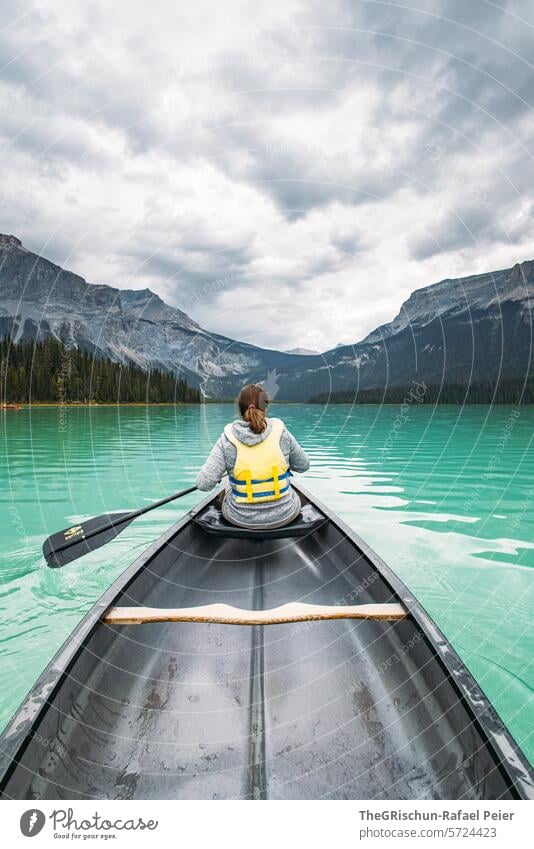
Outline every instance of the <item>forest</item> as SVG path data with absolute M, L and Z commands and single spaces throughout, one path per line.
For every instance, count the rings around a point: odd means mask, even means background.
M 190 386 L 184 379 L 179 379 L 171 372 L 157 369 L 145 370 L 133 364 L 120 364 L 73 346 L 68 348 L 63 343 L 52 337 L 43 341 L 14 343 L 7 337 L 0 341 L 0 403 L 57 403 L 62 404 L 77 403 L 173 403 L 178 402 L 199 403 L 201 399 L 199 390 Z
M 534 376 L 527 379 L 502 378 L 498 381 L 474 382 L 467 384 L 452 383 L 440 385 L 414 381 L 411 386 L 358 390 L 357 389 L 320 394 L 310 399 L 310 403 L 325 404 L 396 404 L 409 403 L 462 405 L 467 404 L 489 404 L 519 405 L 534 404 Z

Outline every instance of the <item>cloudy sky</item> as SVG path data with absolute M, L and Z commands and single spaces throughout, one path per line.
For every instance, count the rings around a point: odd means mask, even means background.
M 530 0 L 308 0 L 185 2 L 121 0 L 42 0 L 38 4 L 10 2 L 0 24 L 0 232 L 17 234 L 25 245 L 94 282 L 151 289 L 210 329 L 266 347 L 323 349 L 359 340 L 381 322 L 390 320 L 413 289 L 444 278 L 506 267 L 534 256 L 531 188 L 533 175 L 534 5 Z

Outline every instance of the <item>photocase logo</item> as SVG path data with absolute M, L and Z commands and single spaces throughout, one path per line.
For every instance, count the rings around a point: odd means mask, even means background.
M 275 399 L 278 393 L 279 389 L 278 376 L 276 368 L 268 372 L 267 377 L 261 383 L 268 394 L 270 399 L 273 400 Z
M 20 819 L 20 827 L 22 834 L 26 837 L 33 837 L 40 833 L 45 823 L 45 815 L 41 810 L 35 809 L 30 809 L 23 813 Z
M 278 394 L 279 388 L 279 382 L 278 384 L 279 376 L 275 367 L 274 369 L 268 371 L 265 378 L 253 380 L 254 376 L 250 375 L 246 380 L 246 382 L 254 382 L 262 386 L 267 393 L 270 400 L 274 400 Z

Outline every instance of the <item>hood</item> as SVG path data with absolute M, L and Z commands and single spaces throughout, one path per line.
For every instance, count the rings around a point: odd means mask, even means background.
M 232 423 L 232 430 L 237 439 L 242 443 L 249 446 L 255 445 L 261 443 L 270 433 L 272 429 L 272 422 L 267 418 L 267 429 L 260 434 L 257 434 L 253 432 L 249 423 L 242 420 L 237 420 Z

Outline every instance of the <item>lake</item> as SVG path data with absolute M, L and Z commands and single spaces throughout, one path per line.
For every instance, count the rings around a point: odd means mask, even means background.
M 425 407 L 414 400 L 403 406 L 328 406 L 272 404 L 272 414 L 281 417 L 310 454 L 312 467 L 302 478 L 305 485 L 352 526 L 404 580 L 452 642 L 527 755 L 534 762 L 533 712 L 534 704 L 534 588 L 534 409 L 505 407 Z M 201 498 L 195 493 L 137 520 L 114 542 L 60 570 L 47 569 L 40 549 L 49 533 L 96 514 L 138 508 L 190 484 L 225 423 L 234 417 L 231 404 L 200 406 L 158 407 L 36 408 L 0 412 L 1 439 L 0 666 L 0 724 L 2 728 L 68 634 L 106 587 L 145 547 Z

